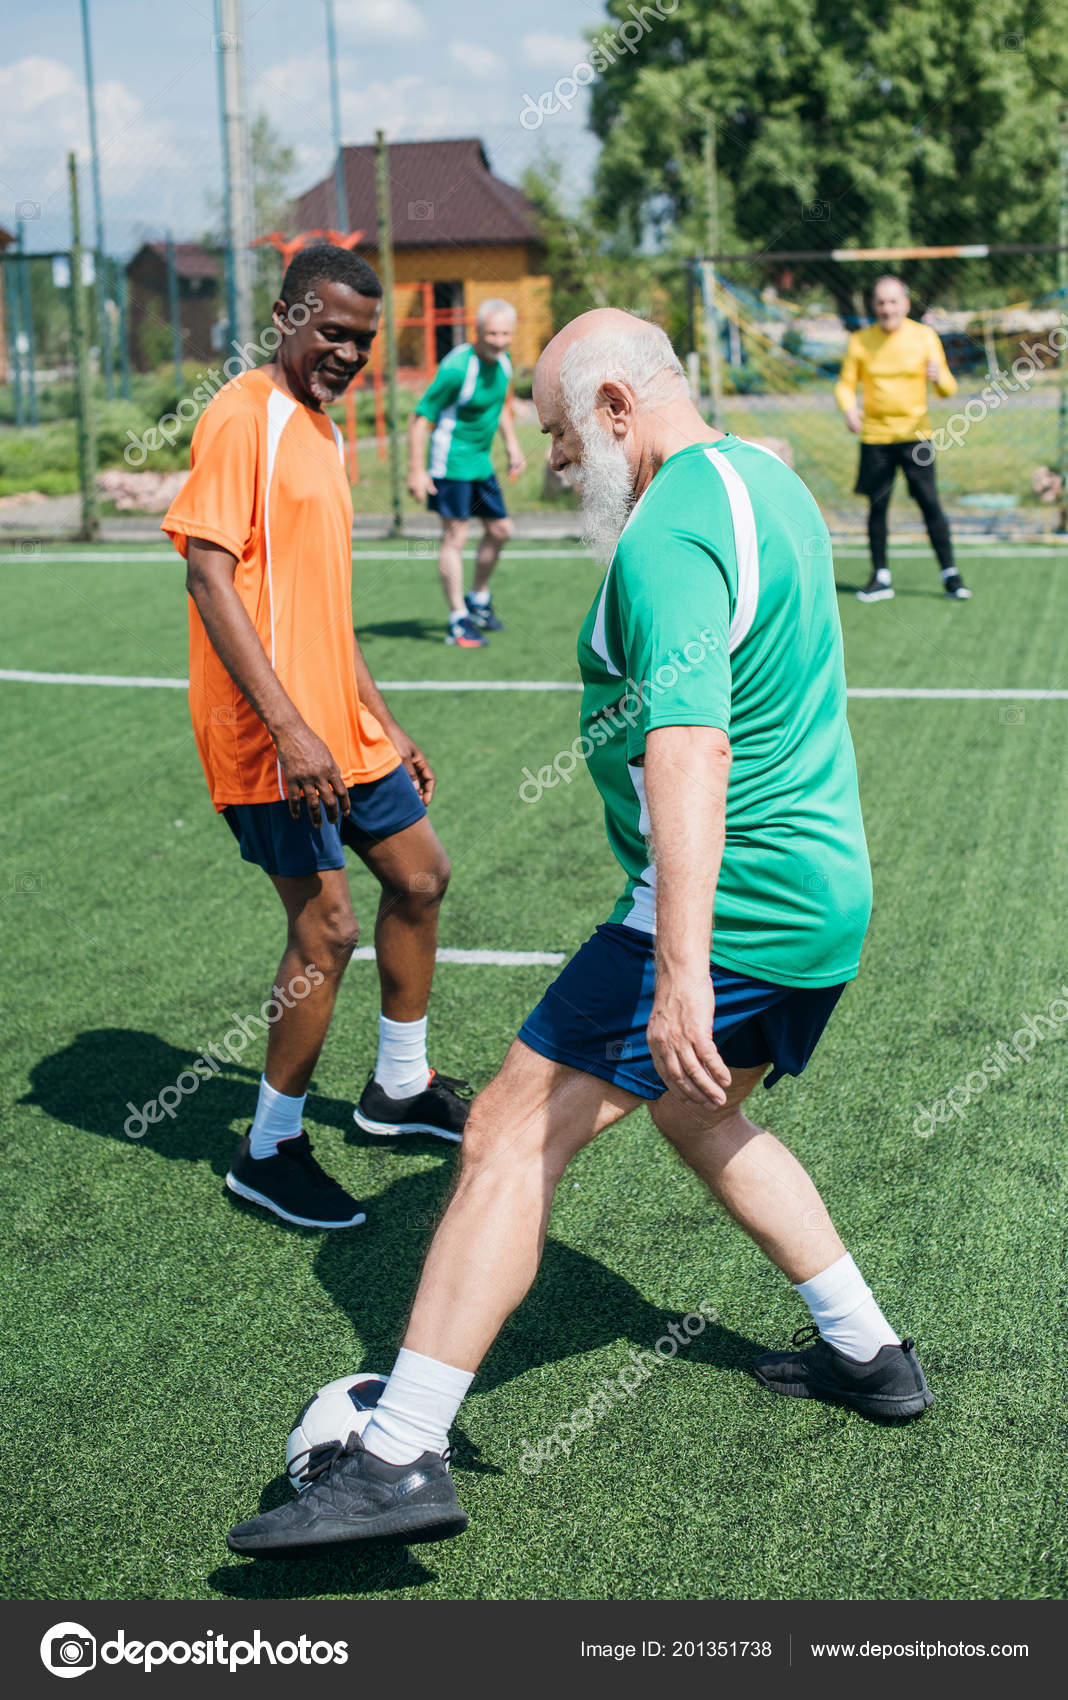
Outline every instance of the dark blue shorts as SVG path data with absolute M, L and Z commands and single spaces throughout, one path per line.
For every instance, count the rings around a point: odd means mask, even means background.
M 544 1056 L 617 1085 L 644 1099 L 659 1098 L 666 1089 L 654 1066 L 645 1033 L 652 1007 L 655 976 L 654 940 L 649 935 L 612 922 L 601 925 L 564 968 L 519 1031 L 519 1039 Z M 770 1061 L 774 1067 L 763 1083 L 770 1088 L 783 1074 L 799 1075 L 805 1067 L 846 984 L 823 988 L 792 988 L 751 978 L 712 963 L 711 971 L 715 995 L 713 1037 L 728 1067 L 754 1067 Z
M 507 517 L 503 495 L 496 476 L 475 481 L 435 477 L 436 493 L 427 496 L 428 509 L 447 519 L 466 520 L 472 517 L 490 519 Z
M 229 806 L 221 812 L 238 841 L 242 857 L 275 876 L 300 877 L 345 867 L 344 845 L 360 853 L 418 821 L 428 813 L 405 767 L 401 765 L 378 780 L 349 786 L 350 813 L 331 824 L 323 810 L 321 827 L 316 829 L 312 824 L 303 799 L 299 817 L 294 821 L 287 801 Z

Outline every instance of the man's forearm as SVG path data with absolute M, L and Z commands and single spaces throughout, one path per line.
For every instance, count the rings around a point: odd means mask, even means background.
M 424 415 L 413 412 L 410 419 L 408 434 L 409 462 L 409 473 L 425 469 L 426 449 L 429 431 L 429 422 Z
M 731 757 L 727 734 L 716 728 L 679 726 L 655 729 L 647 736 L 644 763 L 645 791 L 657 877 L 657 922 L 656 951 L 657 973 L 707 972 L 714 921 L 714 901 L 724 845 L 726 796 Z

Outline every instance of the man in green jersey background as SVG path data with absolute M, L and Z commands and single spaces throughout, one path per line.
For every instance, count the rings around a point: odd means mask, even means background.
M 810 1177 L 782 1144 L 743 1111 L 754 1087 L 802 1072 L 844 987 L 856 974 L 871 907 L 871 884 L 846 707 L 841 637 L 828 532 L 807 487 L 772 453 L 707 426 L 690 399 L 681 367 L 663 331 L 619 310 L 600 309 L 577 318 L 548 345 L 535 374 L 534 396 L 554 466 L 579 485 L 589 539 L 608 567 L 578 639 L 583 692 L 580 738 L 572 748 L 587 759 L 626 885 L 611 915 L 571 959 L 522 1027 L 498 1075 L 473 1102 L 466 1127 L 458 1185 L 429 1250 L 401 1353 L 367 1429 L 298 1501 L 241 1524 L 227 1539 L 237 1552 L 289 1551 L 388 1534 L 450 1535 L 467 1525 L 445 1462 L 449 1428 L 480 1362 L 536 1275 L 555 1189 L 570 1159 L 597 1134 L 646 1102 L 657 1128 L 796 1289 L 814 1324 L 789 1352 L 763 1352 L 752 1368 L 766 1390 L 846 1404 L 867 1417 L 918 1417 L 932 1400 L 911 1339 L 899 1339 L 838 1235 Z M 551 763 L 524 780 L 519 793 L 530 806 L 560 776 Z
M 499 423 L 508 453 L 510 476 L 519 476 L 525 465 L 508 404 L 512 371 L 508 351 L 516 327 L 516 309 L 503 299 L 489 299 L 478 308 L 475 341 L 450 350 L 412 414 L 409 430 L 409 489 L 415 498 L 440 515 L 443 527 L 438 569 L 450 614 L 446 642 L 466 648 L 481 647 L 487 643 L 486 633 L 504 629 L 492 606 L 489 583 L 512 526 L 492 464 L 491 447 Z M 484 531 L 476 559 L 472 590 L 464 597 L 463 555 L 471 517 L 482 519 Z

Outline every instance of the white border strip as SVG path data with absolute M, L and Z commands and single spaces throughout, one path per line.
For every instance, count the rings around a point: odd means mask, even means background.
M 123 563 L 145 564 L 170 562 L 177 567 L 183 563 L 175 550 L 163 547 L 151 552 L 137 550 L 53 552 L 46 549 L 0 554 L 0 564 L 20 566 Z M 1011 559 L 1026 563 L 1037 560 L 1068 559 L 1068 542 L 1063 545 L 1036 544 L 1024 539 L 1016 546 L 1001 544 L 985 547 L 979 542 L 954 538 L 954 549 L 957 557 L 973 559 Z M 371 562 L 437 560 L 438 539 L 412 539 L 412 547 L 402 550 L 363 550 L 357 542 L 353 550 L 353 560 Z M 507 548 L 504 558 L 508 560 L 572 560 L 578 558 L 592 558 L 580 543 L 567 548 Z M 833 556 L 837 559 L 869 559 L 869 550 L 861 544 L 834 544 L 832 539 Z M 917 558 L 931 554 L 924 544 L 891 545 L 889 558 Z
M 446 964 L 504 966 L 557 966 L 566 960 L 563 952 L 440 948 L 436 951 L 436 962 Z M 375 947 L 357 947 L 353 954 L 353 959 L 359 961 L 375 961 Z
M 1018 689 L 870 687 L 848 687 L 847 694 L 850 699 L 1051 701 L 1068 699 L 1068 689 L 1022 688 Z M 379 680 L 379 689 L 391 692 L 449 692 L 578 693 L 583 689 L 581 683 L 568 681 L 496 680 L 487 681 L 472 680 Z M 188 680 L 145 676 L 90 675 L 7 669 L 0 669 L 0 682 L 172 689 L 185 691 L 188 687 Z

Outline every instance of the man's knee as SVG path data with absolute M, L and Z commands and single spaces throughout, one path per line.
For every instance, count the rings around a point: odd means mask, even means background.
M 514 523 L 510 517 L 504 516 L 486 522 L 486 536 L 499 546 L 503 546 L 511 537 L 514 531 Z
M 443 850 L 439 849 L 438 854 L 424 867 L 409 875 L 399 884 L 387 882 L 389 896 L 398 905 L 415 914 L 437 908 L 441 903 L 447 889 L 451 875 L 451 865 Z
M 342 972 L 357 946 L 359 937 L 358 921 L 349 906 L 335 905 L 315 918 L 314 922 L 300 928 L 300 944 L 324 971 Z
M 466 543 L 469 529 L 468 522 L 464 520 L 448 519 L 443 521 L 442 536 L 442 541 L 445 546 L 462 550 Z

